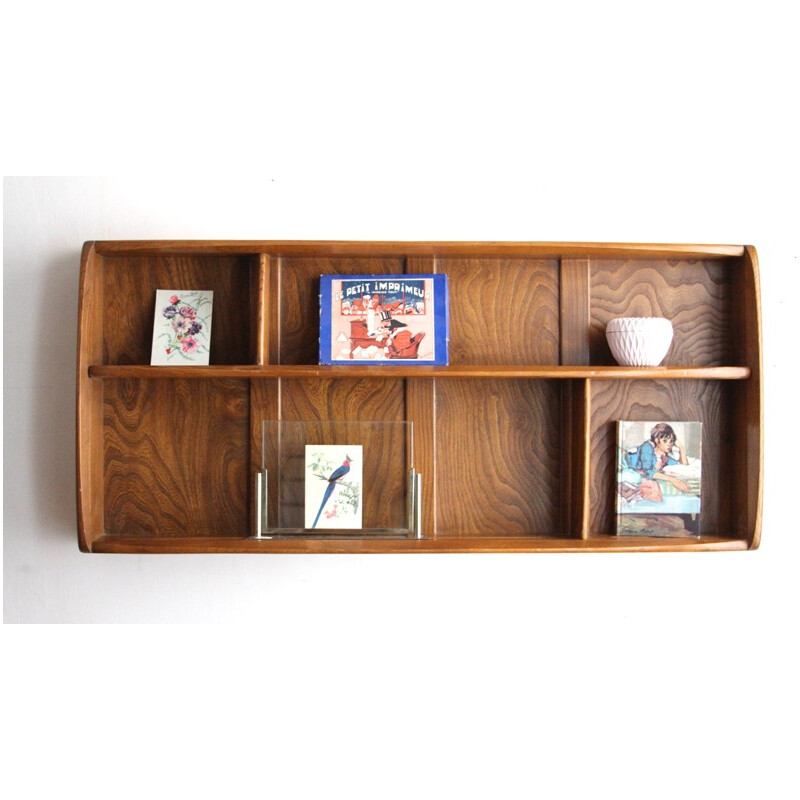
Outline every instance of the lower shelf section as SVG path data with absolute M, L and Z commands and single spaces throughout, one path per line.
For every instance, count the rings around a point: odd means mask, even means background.
M 718 537 L 666 538 L 598 536 L 587 539 L 523 537 L 504 538 L 496 537 L 439 537 L 434 539 L 316 538 L 284 538 L 266 539 L 222 537 L 183 538 L 171 537 L 103 536 L 93 543 L 92 553 L 151 553 L 155 554 L 210 553 L 427 553 L 504 552 L 510 553 L 531 552 L 653 552 L 676 551 L 722 551 L 745 550 L 749 547 L 744 540 Z

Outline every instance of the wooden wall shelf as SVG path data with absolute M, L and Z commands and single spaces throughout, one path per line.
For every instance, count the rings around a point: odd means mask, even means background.
M 553 552 L 753 549 L 760 541 L 762 484 L 762 399 L 759 278 L 756 251 L 751 246 L 599 243 L 440 242 L 122 241 L 86 243 L 82 254 L 79 319 L 77 467 L 79 545 L 83 551 L 114 553 L 283 552 Z M 423 479 L 422 539 L 347 537 L 333 534 L 255 540 L 254 474 L 261 468 L 261 421 L 265 420 L 413 420 L 416 467 Z M 318 366 L 317 282 L 320 274 L 438 273 L 450 276 L 450 366 Z M 638 418 L 698 419 L 704 423 L 702 536 L 690 540 L 614 537 L 614 420 Z M 211 289 L 215 294 L 210 367 L 149 367 L 155 289 Z M 603 335 L 607 320 L 622 315 L 669 317 L 676 338 L 662 368 L 616 367 Z

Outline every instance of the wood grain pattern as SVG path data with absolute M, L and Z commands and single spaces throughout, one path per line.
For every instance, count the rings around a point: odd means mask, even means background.
M 730 265 L 714 261 L 611 261 L 591 260 L 591 364 L 615 364 L 605 337 L 605 327 L 611 318 L 623 316 L 662 316 L 671 320 L 674 330 L 673 343 L 664 361 L 665 365 L 711 366 L 737 363 L 734 354 L 739 350 L 734 343 L 741 337 L 732 316 L 732 284 L 735 270 Z
M 548 381 L 518 381 L 501 383 L 476 380 L 468 382 L 448 382 L 437 385 L 436 414 L 437 536 L 483 536 L 502 533 L 507 536 L 532 535 L 552 535 L 560 531 L 561 465 L 560 391 L 556 383 Z
M 258 325 L 254 310 L 258 305 L 250 303 L 252 258 L 245 256 L 210 256 L 164 255 L 163 256 L 107 257 L 104 267 L 104 363 L 109 364 L 150 364 L 156 289 L 214 290 L 210 364 L 246 364 L 255 362 L 255 354 L 252 350 L 251 329 Z
M 105 476 L 104 488 L 106 531 L 118 535 L 180 536 L 246 536 L 249 532 L 249 453 L 248 384 L 243 381 L 190 381 L 156 382 L 132 381 L 109 381 L 104 384 Z
M 280 344 L 279 360 L 281 364 L 317 364 L 319 360 L 319 276 L 325 274 L 402 274 L 404 270 L 404 258 L 282 258 L 280 262 L 281 299 L 280 320 L 272 325 L 279 330 Z
M 655 381 L 644 383 L 593 381 L 591 403 L 591 504 L 590 527 L 592 534 L 613 534 L 615 530 L 614 501 L 616 482 L 616 420 L 699 421 L 703 423 L 702 459 L 702 489 L 701 532 L 705 535 L 736 535 L 736 526 L 731 514 L 730 480 L 734 462 L 742 455 L 733 448 L 732 434 L 736 424 L 731 412 L 734 390 L 741 390 L 744 384 L 728 384 L 710 381 L 684 382 Z
M 450 302 L 450 363 L 454 365 L 481 364 L 557 364 L 559 360 L 559 303 L 558 266 L 556 260 L 500 259 L 466 259 L 442 258 L 437 260 L 437 271 L 448 275 Z
M 590 299 L 589 284 L 590 264 L 589 259 L 562 259 L 560 265 L 560 363 L 566 365 L 588 365 L 590 361 Z

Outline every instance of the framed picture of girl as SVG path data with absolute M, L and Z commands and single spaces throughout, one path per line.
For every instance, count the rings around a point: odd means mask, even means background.
M 617 518 L 617 535 L 646 536 L 695 536 L 700 534 L 702 424 L 698 422 L 661 421 L 618 421 L 616 510 Z

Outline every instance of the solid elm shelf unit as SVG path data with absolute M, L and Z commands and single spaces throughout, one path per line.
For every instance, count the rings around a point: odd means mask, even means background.
M 458 552 L 732 550 L 755 549 L 760 539 L 762 483 L 762 398 L 759 278 L 756 251 L 751 246 L 470 242 L 118 241 L 87 243 L 83 248 L 80 286 L 77 424 L 78 537 L 83 551 L 127 553 L 276 552 Z M 262 427 L 264 420 L 280 422 L 376 421 L 413 422 L 413 459 L 422 482 L 421 525 L 416 537 L 336 534 L 257 536 L 256 476 L 262 469 Z M 330 274 L 447 273 L 450 293 L 450 366 L 318 366 L 318 278 Z M 615 421 L 619 419 L 700 420 L 703 424 L 702 535 L 691 538 L 615 537 Z M 156 289 L 214 290 L 210 366 L 149 366 Z M 617 316 L 666 316 L 676 333 L 663 367 L 616 367 L 603 335 L 608 320 Z M 397 454 L 388 446 L 372 453 L 364 472 L 364 494 L 380 492 L 369 477 L 389 474 Z

